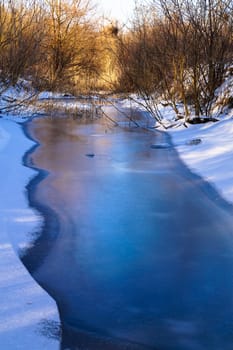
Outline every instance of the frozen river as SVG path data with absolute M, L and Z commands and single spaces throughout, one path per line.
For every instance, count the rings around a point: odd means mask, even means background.
M 37 118 L 28 124 L 28 132 L 40 145 L 28 152 L 26 160 L 29 166 L 41 169 L 39 175 L 30 181 L 28 188 L 30 204 L 44 215 L 45 222 L 41 232 L 36 232 L 34 245 L 24 258 L 24 262 L 33 276 L 56 300 L 61 317 L 63 334 L 61 349 L 106 350 L 130 349 L 187 350 L 232 350 L 233 338 L 233 220 L 232 210 L 209 185 L 189 171 L 180 160 L 165 134 L 137 128 L 132 125 L 114 126 L 103 120 L 86 123 L 69 118 Z M 111 118 L 119 118 L 110 107 Z

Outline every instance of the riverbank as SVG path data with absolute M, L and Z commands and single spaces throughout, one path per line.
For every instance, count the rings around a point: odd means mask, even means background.
M 39 350 L 43 349 L 56 350 L 59 348 L 59 342 L 56 338 L 59 328 L 59 319 L 56 304 L 48 294 L 34 281 L 21 262 L 18 256 L 28 245 L 31 232 L 42 224 L 42 220 L 40 216 L 29 208 L 25 191 L 25 187 L 29 180 L 36 173 L 22 165 L 22 157 L 26 150 L 32 147 L 33 143 L 24 136 L 21 126 L 9 120 L 0 119 L 0 154 L 1 174 L 0 221 L 0 291 L 0 307 L 1 311 L 0 318 L 0 348 L 10 350 L 22 349 L 23 350 L 33 348 L 33 350 Z
M 181 158 L 193 173 L 197 174 L 212 185 L 226 201 L 233 203 L 233 141 L 233 110 L 227 110 L 219 116 L 219 121 L 214 123 L 210 122 L 196 125 L 188 124 L 186 128 L 182 120 L 177 120 L 175 113 L 171 107 L 160 104 L 159 111 L 164 118 L 163 122 L 168 126 L 172 126 L 165 130 L 163 127 L 155 123 L 156 129 L 167 132 L 172 137 L 173 143 Z M 134 107 L 144 112 L 145 110 L 140 106 L 127 100 L 125 100 L 120 103 L 121 108 L 126 108 Z
M 33 146 L 33 142 L 25 137 L 19 125 L 11 121 L 11 116 L 7 115 L 8 120 L 0 119 L 0 156 L 2 184 L 0 209 L 1 213 L 0 225 L 1 233 L 0 247 L 1 251 L 0 262 L 0 277 L 1 297 L 0 306 L 2 311 L 0 319 L 0 347 L 10 350 L 30 348 L 31 344 L 37 343 L 32 350 L 40 350 L 44 348 L 53 350 L 58 349 L 59 343 L 56 337 L 59 331 L 58 324 L 59 320 L 55 302 L 37 285 L 24 268 L 17 256 L 28 243 L 28 237 L 25 237 L 25 227 L 28 234 L 32 232 L 36 225 L 40 226 L 42 221 L 38 214 L 29 209 L 24 188 L 31 178 L 35 176 L 35 171 L 22 166 L 22 155 Z M 197 173 L 217 188 L 217 189 L 229 202 L 233 202 L 233 186 L 232 182 L 233 164 L 233 145 L 231 141 L 233 136 L 232 118 L 226 118 L 214 124 L 208 123 L 204 125 L 193 125 L 186 129 L 182 125 L 168 131 L 173 138 L 173 142 L 183 161 L 190 167 L 193 172 Z M 193 140 L 201 140 L 198 142 L 189 142 Z M 14 115 L 14 121 L 19 120 Z M 26 119 L 22 118 L 21 123 Z
M 163 122 L 174 126 L 166 130 L 172 137 L 175 146 L 181 158 L 193 172 L 195 172 L 213 185 L 226 200 L 233 203 L 233 183 L 231 174 L 233 173 L 233 145 L 232 141 L 233 135 L 233 119 L 232 121 L 233 110 L 225 107 L 220 114 L 218 110 L 221 106 L 220 100 L 225 96 L 231 96 L 232 90 L 231 88 L 232 82 L 230 77 L 216 92 L 216 97 L 218 96 L 216 103 L 216 115 L 220 120 L 214 124 L 210 122 L 202 125 L 189 125 L 185 128 L 182 120 L 177 120 L 173 109 L 166 104 L 158 104 L 159 111 L 164 118 Z M 46 115 L 43 105 L 46 105 L 46 101 L 54 106 L 56 103 L 64 108 L 69 104 L 74 110 L 90 108 L 84 101 L 78 102 L 68 94 L 59 94 L 48 92 L 44 92 L 37 95 L 35 104 L 20 104 L 20 101 L 27 101 L 29 93 L 24 87 L 25 81 L 19 89 L 11 87 L 5 91 L 0 100 L 0 107 L 5 110 L 7 106 L 12 110 L 10 101 L 19 100 L 20 109 L 16 109 L 15 113 L 10 112 L 10 115 L 4 113 L 3 118 L 22 122 L 28 119 L 28 116 L 38 115 L 38 107 L 43 115 Z M 153 118 L 148 117 L 148 114 L 141 104 L 142 101 L 137 102 L 137 96 L 133 100 L 123 99 L 117 102 L 115 98 L 111 103 L 119 109 L 134 108 L 145 114 L 145 127 L 153 125 Z M 192 139 L 200 140 L 200 143 L 190 143 Z M 65 102 L 61 102 L 63 98 Z M 129 123 L 129 119 L 125 122 Z M 33 95 L 33 90 L 30 94 Z
M 220 195 L 229 202 L 233 204 L 233 122 L 232 118 L 228 117 L 215 123 L 210 123 L 199 125 L 191 125 L 187 128 L 181 127 L 169 131 L 169 133 L 172 137 L 173 142 L 181 158 L 193 172 L 198 174 L 216 188 Z

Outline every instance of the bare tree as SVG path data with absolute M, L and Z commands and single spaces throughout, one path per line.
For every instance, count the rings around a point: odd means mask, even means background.
M 29 2 L 27 1 L 18 1 L 14 3 L 13 1 L 2 1 L 0 4 L 0 73 L 2 82 L 15 84 L 20 76 L 22 76 L 26 74 L 28 68 L 32 66 L 36 61 L 36 51 L 39 47 L 40 41 L 40 31 L 38 25 L 38 18 L 40 11 L 38 7 L 34 1 Z
M 65 83 L 75 79 L 85 71 L 88 75 L 91 71 L 95 71 L 97 67 L 95 51 L 96 51 L 96 34 L 94 26 L 89 17 L 90 6 L 89 1 L 81 0 L 64 1 L 62 0 L 46 0 L 44 24 L 46 29 L 45 38 L 43 45 L 44 55 L 46 63 L 43 74 L 45 80 L 51 89 L 56 89 L 61 83 L 63 87 Z
M 182 102 L 185 119 L 190 121 L 190 115 L 194 110 L 196 115 L 210 115 L 215 91 L 222 81 L 232 57 L 232 9 L 230 0 L 202 0 L 194 2 L 190 0 L 160 0 L 152 2 L 146 6 L 138 6 L 134 18 L 134 24 L 121 41 L 119 53 L 120 81 L 120 87 L 126 87 L 126 90 L 137 92 L 146 101 L 156 100 L 158 96 L 165 98 L 178 115 L 180 111 L 177 107 L 177 102 Z M 156 112 L 156 118 L 161 118 Z M 158 111 L 155 107 L 151 109 Z
M 161 96 L 162 90 L 162 80 L 163 72 L 160 65 L 161 51 L 157 41 L 159 28 L 156 15 L 144 7 L 139 6 L 136 10 L 135 17 L 129 32 L 119 37 L 118 56 L 119 74 L 118 89 L 127 92 L 135 92 L 142 98 L 141 102 L 146 109 L 153 115 L 159 123 L 162 119 L 158 107 L 158 97 Z
M 189 65 L 192 69 L 193 79 L 195 83 L 195 90 L 198 97 L 195 98 L 196 102 L 195 108 L 196 112 L 203 113 L 207 115 L 211 113 L 211 109 L 214 98 L 214 93 L 216 89 L 222 82 L 229 64 L 232 58 L 232 26 L 233 22 L 232 11 L 232 2 L 229 0 L 224 0 L 220 1 L 216 0 L 198 1 L 194 6 L 191 2 L 186 4 L 188 19 L 191 25 L 192 31 L 192 40 L 195 44 L 194 49 L 190 51 L 189 60 Z

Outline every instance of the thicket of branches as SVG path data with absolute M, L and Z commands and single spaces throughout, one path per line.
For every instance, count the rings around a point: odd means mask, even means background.
M 20 76 L 29 79 L 38 87 L 42 89 L 45 88 L 53 90 L 78 87 L 82 89 L 87 86 L 88 82 L 97 78 L 100 74 L 102 69 L 101 56 L 101 51 L 99 47 L 99 31 L 97 23 L 92 17 L 94 10 L 88 0 L 0 0 L 0 78 L 2 83 L 7 84 L 15 84 Z
M 137 5 L 131 25 L 128 30 L 121 31 L 117 26 L 101 26 L 95 15 L 95 10 L 89 0 L 0 0 L 0 82 L 5 86 L 16 83 L 20 77 L 28 79 L 39 89 L 79 91 L 99 89 L 111 89 L 115 88 L 119 91 L 138 93 L 146 101 L 147 106 L 157 119 L 162 119 L 156 104 L 161 97 L 170 103 L 178 115 L 180 111 L 176 103 L 182 102 L 187 120 L 193 110 L 197 116 L 211 114 L 216 89 L 222 82 L 226 72 L 232 62 L 233 52 L 232 42 L 233 38 L 233 0 L 159 0 L 143 1 L 144 5 Z
M 118 56 L 119 66 L 119 89 L 138 93 L 147 101 L 148 108 L 153 105 L 155 117 L 160 118 L 155 107 L 159 97 L 163 96 L 173 107 L 176 113 L 179 113 L 177 103 L 182 102 L 187 120 L 192 109 L 196 115 L 210 115 L 215 91 L 223 80 L 226 72 L 232 62 L 232 56 L 233 2 L 229 0 L 199 0 L 195 1 L 189 0 L 153 0 L 149 5 L 137 7 L 132 28 L 127 34 L 119 38 L 119 52 Z

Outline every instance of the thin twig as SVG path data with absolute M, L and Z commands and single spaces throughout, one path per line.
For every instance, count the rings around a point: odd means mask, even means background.
M 39 93 L 34 93 L 34 94 L 22 100 L 19 101 L 19 103 L 17 99 L 17 103 L 13 104 L 14 105 L 9 105 L 0 109 L 0 111 L 10 111 L 19 107 L 25 104 L 25 102 L 29 101 L 30 100 L 38 94 Z
M 104 116 L 112 122 L 117 126 L 119 125 L 115 120 L 110 117 L 103 111 L 102 107 L 100 107 L 100 109 Z
M 108 100 L 108 103 L 114 107 L 117 111 L 123 115 L 138 127 L 140 127 L 140 125 L 131 117 L 126 113 L 119 108 L 111 101 L 106 99 L 107 102 Z

